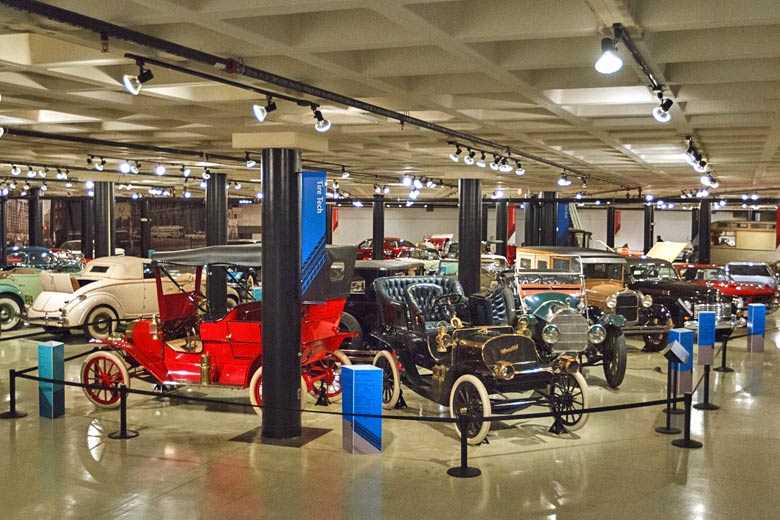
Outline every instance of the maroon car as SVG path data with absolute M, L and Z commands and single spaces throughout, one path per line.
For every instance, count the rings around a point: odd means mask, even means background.
M 384 242 L 384 259 L 396 259 L 402 251 L 416 248 L 415 243 L 395 237 L 385 237 Z M 369 260 L 373 259 L 373 239 L 369 238 L 357 245 L 358 252 L 357 257 L 358 260 Z
M 766 305 L 768 313 L 774 312 L 780 303 L 780 294 L 770 287 L 762 284 L 735 282 L 721 266 L 710 264 L 678 264 L 675 266 L 684 280 L 691 283 L 713 287 L 725 295 L 741 297 L 744 305 L 743 310 L 740 310 L 740 314 L 745 314 L 748 303 L 761 303 Z

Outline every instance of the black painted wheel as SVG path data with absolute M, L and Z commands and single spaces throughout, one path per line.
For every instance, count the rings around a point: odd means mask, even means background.
M 627 361 L 627 352 L 625 338 L 622 334 L 620 335 L 609 333 L 603 345 L 603 365 L 604 373 L 608 386 L 615 388 L 619 387 L 625 376 Z
M 454 384 L 450 394 L 450 416 L 457 419 L 464 411 L 469 420 L 466 432 L 468 443 L 474 445 L 480 444 L 486 437 L 491 425 L 490 421 L 484 421 L 484 417 L 491 416 L 491 405 L 487 391 L 483 382 L 477 376 L 466 374 L 459 377 Z M 459 436 L 463 435 L 456 421 L 455 428 Z
M 589 391 L 587 383 L 580 372 L 574 374 L 562 373 L 556 375 L 551 386 L 551 401 L 550 406 L 551 410 L 559 415 L 561 421 L 568 431 L 575 431 L 583 427 L 589 418 L 589 414 L 583 414 L 581 410 L 589 408 Z
M 663 350 L 668 344 L 669 331 L 653 334 L 646 334 L 643 336 L 644 342 L 644 350 L 647 352 L 657 352 Z M 654 318 L 649 324 L 656 325 L 663 324 L 658 318 Z

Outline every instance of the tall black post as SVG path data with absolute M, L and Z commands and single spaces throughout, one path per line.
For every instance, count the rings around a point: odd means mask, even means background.
M 95 217 L 94 224 L 95 233 L 94 240 L 95 258 L 99 257 L 110 256 L 114 254 L 115 240 L 115 209 L 114 182 L 95 182 L 94 191 L 94 213 Z
M 384 238 L 385 234 L 384 227 L 385 222 L 384 207 L 384 194 L 375 194 L 373 200 L 373 259 L 378 260 L 384 260 Z
M 507 202 L 504 200 L 499 200 L 496 205 L 496 239 L 498 242 L 496 246 L 496 255 L 507 256 L 507 234 L 508 221 Z
M 0 266 L 4 266 L 6 264 L 7 254 L 8 237 L 7 233 L 6 206 L 7 199 L 4 196 L 0 198 Z
M 541 210 L 539 219 L 540 229 L 539 243 L 536 245 L 553 246 L 557 245 L 557 204 L 556 200 L 557 196 L 557 192 L 543 192 L 541 202 Z
M 28 244 L 31 246 L 43 246 L 43 234 L 42 230 L 43 222 L 43 202 L 40 198 L 40 188 L 34 187 L 29 190 L 28 209 Z
M 654 207 L 651 203 L 644 206 L 644 237 L 643 252 L 646 253 L 652 248 L 655 239 L 654 234 Z
M 699 208 L 693 208 L 691 212 L 691 243 L 696 245 L 696 240 L 699 235 L 699 222 L 700 212 Z
M 328 204 L 326 207 L 326 232 L 325 236 L 326 244 L 333 244 L 333 205 Z
M 699 239 L 698 262 L 701 263 L 710 263 L 711 259 L 711 246 L 710 236 L 711 218 L 711 202 L 708 200 L 703 200 L 700 202 L 699 221 Z
M 525 246 L 531 246 L 538 245 L 538 213 L 539 209 L 535 197 L 527 201 L 525 205 L 525 225 L 524 242 Z
M 150 199 L 141 199 L 140 204 L 140 229 L 141 251 L 142 257 L 147 258 L 149 257 L 149 253 L 152 248 L 151 239 L 151 233 L 152 221 L 150 203 Z
M 94 205 L 94 201 L 92 197 L 85 197 L 81 202 L 81 250 L 84 258 L 94 258 L 94 228 L 95 224 Z
M 607 245 L 611 248 L 615 248 L 615 230 L 616 210 L 614 206 L 607 207 L 607 220 L 606 241 Z
M 228 210 L 227 175 L 223 173 L 212 173 L 207 182 L 205 198 L 206 228 L 206 241 L 208 246 L 217 245 L 223 245 L 227 243 L 227 216 Z M 211 313 L 215 316 L 224 316 L 227 306 L 227 273 L 223 267 L 215 266 L 210 269 L 207 278 L 207 297 Z
M 481 206 L 482 211 L 481 232 L 481 241 L 488 241 L 488 231 L 489 209 L 489 205 L 484 201 Z
M 481 181 L 477 179 L 459 179 L 459 238 L 460 248 L 458 258 L 458 278 L 467 296 L 479 291 L 480 285 L 481 241 L 480 233 L 482 228 L 481 193 Z
M 300 389 L 301 369 L 300 353 L 301 323 L 300 254 L 301 162 L 299 150 L 291 149 L 264 149 L 262 153 L 262 173 L 265 197 L 263 204 L 263 261 L 262 276 L 264 301 L 273 303 L 264 306 L 262 334 L 263 350 L 263 389 L 262 434 L 264 438 L 289 438 L 301 435 Z

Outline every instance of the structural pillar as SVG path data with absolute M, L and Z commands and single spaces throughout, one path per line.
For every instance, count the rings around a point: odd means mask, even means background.
M 384 229 L 385 219 L 384 210 L 385 210 L 383 194 L 374 194 L 373 203 L 373 231 L 372 235 L 373 241 L 373 259 L 378 260 L 384 260 L 384 239 L 385 233 Z
M 489 209 L 489 204 L 482 202 L 482 210 L 481 233 L 481 241 L 488 241 L 488 231 Z
M 115 239 L 115 209 L 114 182 L 95 182 L 94 191 L 94 228 L 95 230 L 94 241 L 95 258 L 114 255 Z
M 151 240 L 151 229 L 152 223 L 150 203 L 150 199 L 140 199 L 140 227 L 141 253 L 142 257 L 147 258 L 149 257 L 150 250 L 152 249 Z
M 538 245 L 538 213 L 539 209 L 535 197 L 528 200 L 525 205 L 525 229 L 524 238 L 525 236 L 524 245 L 527 246 L 533 246 Z
M 557 192 L 542 192 L 541 209 L 539 216 L 540 233 L 538 245 L 547 246 L 557 246 L 557 204 L 556 200 L 557 196 Z
M 693 208 L 691 212 L 691 243 L 696 245 L 696 240 L 698 236 L 699 230 L 699 218 L 700 212 L 699 208 Z
M 498 242 L 496 246 L 496 254 L 502 256 L 507 256 L 507 238 L 508 220 L 507 202 L 504 200 L 499 200 L 496 205 L 496 239 Z
M 333 240 L 333 205 L 327 204 L 325 216 L 326 216 L 326 231 L 325 238 L 326 244 L 332 244 Z
M 698 235 L 699 239 L 698 250 L 698 263 L 702 263 L 709 264 L 711 261 L 711 247 L 710 237 L 711 215 L 711 202 L 708 200 L 703 200 L 700 202 L 699 217 L 699 228 Z
M 646 253 L 651 249 L 654 243 L 654 207 L 651 203 L 644 206 L 644 237 L 643 252 Z
M 479 291 L 480 285 L 481 238 L 482 221 L 481 198 L 481 181 L 477 179 L 459 179 L 459 235 L 458 278 L 467 296 Z
M 28 209 L 28 244 L 31 246 L 43 246 L 43 234 L 42 230 L 43 222 L 43 202 L 40 198 L 40 188 L 34 187 L 29 190 Z
M 301 161 L 299 151 L 292 149 L 263 149 L 262 154 L 262 174 L 264 190 L 262 239 L 263 243 L 262 277 L 264 302 L 272 302 L 263 308 L 262 342 L 263 346 L 263 380 L 262 437 L 270 439 L 289 438 L 301 436 L 300 386 L 301 374 L 300 346 L 301 336 L 301 295 L 300 280 L 301 274 L 300 231 L 301 193 L 300 182 Z
M 607 245 L 611 248 L 615 248 L 615 230 L 616 210 L 614 206 L 607 207 L 607 224 L 606 241 Z
M 6 204 L 7 200 L 4 196 L 0 198 L 0 266 L 6 265 L 8 240 L 7 227 Z
M 206 228 L 206 241 L 208 246 L 227 244 L 227 215 L 228 211 L 227 176 L 223 173 L 212 173 L 207 182 L 205 198 Z M 223 267 L 219 266 L 210 267 L 207 279 L 207 298 L 211 313 L 215 316 L 223 316 L 227 309 L 227 273 Z
M 94 228 L 95 224 L 94 205 L 94 199 L 88 196 L 81 200 L 81 250 L 84 258 L 94 258 Z

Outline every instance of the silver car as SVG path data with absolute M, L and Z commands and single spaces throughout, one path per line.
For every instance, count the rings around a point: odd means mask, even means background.
M 777 281 L 767 263 L 761 262 L 729 262 L 725 267 L 727 273 L 734 281 L 746 283 L 756 283 L 768 286 L 777 291 Z

